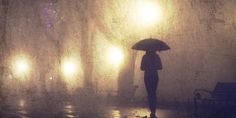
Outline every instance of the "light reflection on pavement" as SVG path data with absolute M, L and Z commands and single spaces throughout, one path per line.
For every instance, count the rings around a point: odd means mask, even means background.
M 63 103 L 54 101 L 49 99 L 40 101 L 41 100 L 31 101 L 21 98 L 19 98 L 21 99 L 7 103 L 6 107 L 2 109 L 1 113 L 1 117 L 6 118 L 145 118 L 145 116 L 149 116 L 149 112 L 147 108 L 138 106 L 116 106 L 100 104 L 100 105 L 90 105 L 76 103 L 72 101 Z M 157 114 L 158 118 L 191 118 L 187 112 L 168 109 L 167 109 L 162 108 L 158 109 Z

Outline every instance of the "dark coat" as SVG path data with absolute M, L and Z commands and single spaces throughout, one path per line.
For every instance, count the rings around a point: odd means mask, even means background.
M 160 58 L 158 54 L 154 53 L 148 54 L 146 53 L 143 57 L 141 63 L 141 70 L 146 71 L 157 70 L 161 70 L 162 68 L 162 63 Z

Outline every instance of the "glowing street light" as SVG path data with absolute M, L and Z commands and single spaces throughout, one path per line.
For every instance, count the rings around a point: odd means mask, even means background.
M 144 0 L 139 0 L 141 1 L 135 2 L 133 11 L 131 15 L 133 18 L 133 22 L 134 22 L 139 25 L 148 26 L 153 25 L 160 22 L 163 16 L 163 14 L 161 8 L 158 3 Z M 133 13 L 136 13 L 134 16 Z
M 75 61 L 71 59 L 65 59 L 62 65 L 62 71 L 64 75 L 64 76 L 69 77 L 70 77 L 76 74 L 77 70 L 77 65 Z
M 72 91 L 82 83 L 80 78 L 83 78 L 83 72 L 82 67 L 80 61 L 80 60 L 77 56 L 74 56 L 70 57 L 66 57 L 63 59 L 62 60 L 61 66 L 60 67 L 61 73 L 63 76 L 63 80 L 66 84 L 67 89 L 70 91 L 72 90 Z M 53 77 L 52 79 L 54 79 Z
M 144 5 L 141 9 L 140 7 L 140 17 L 142 21 L 146 24 L 151 24 L 155 22 L 159 22 L 162 16 L 162 13 L 160 7 L 158 5 L 149 3 L 149 4 Z
M 122 50 L 120 48 L 116 47 L 112 47 L 108 50 L 107 54 L 107 58 L 109 62 L 113 65 L 117 66 L 121 64 L 124 58 L 124 54 Z
M 26 61 L 27 60 L 18 60 L 16 63 L 16 69 L 17 73 L 26 73 L 29 69 L 28 65 Z
M 29 75 L 30 69 L 30 63 L 28 59 L 24 57 L 19 57 L 17 58 L 16 58 L 12 64 L 13 69 L 14 73 L 17 77 L 25 77 L 28 73 Z

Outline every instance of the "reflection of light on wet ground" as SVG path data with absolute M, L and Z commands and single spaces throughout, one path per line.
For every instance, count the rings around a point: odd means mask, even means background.
M 21 116 L 21 118 L 29 118 L 31 117 Z
M 7 103 L 9 104 L 9 108 L 5 108 L 4 115 L 2 116 L 7 116 L 6 118 L 8 118 L 8 116 L 12 116 L 11 118 L 28 118 L 26 117 L 32 118 L 41 116 L 43 118 L 57 117 L 66 118 L 143 118 L 146 116 L 148 117 L 150 114 L 148 107 L 143 107 L 135 105 L 136 106 L 113 106 L 101 104 L 99 105 L 93 105 L 89 106 L 86 104 L 79 104 L 76 102 L 64 102 L 61 104 L 51 104 L 45 103 L 45 100 L 39 101 L 40 100 L 32 101 L 30 99 L 24 98 L 25 99 L 20 98 L 22 99 L 15 99 L 16 101 L 11 100 L 11 101 Z M 174 108 L 176 109 L 170 108 L 158 108 L 157 111 L 157 116 L 160 118 L 192 118 L 194 117 L 190 114 L 193 112 L 181 107 L 180 109 Z
M 165 109 L 161 108 L 163 109 L 158 109 L 156 115 L 158 116 L 156 117 L 163 118 L 187 118 L 187 112 L 168 109 Z M 137 118 L 142 118 L 146 116 L 149 116 L 150 114 L 149 110 L 147 109 L 149 108 L 133 108 L 125 110 L 126 111 L 130 112 L 128 113 L 129 115 L 127 116 L 135 116 Z
M 22 109 L 25 105 L 25 103 L 24 99 L 20 99 L 19 101 L 19 105 Z
M 27 111 L 25 110 L 19 110 L 18 112 L 21 114 L 25 115 L 26 113 L 27 115 Z
M 73 106 L 71 105 L 67 105 L 66 104 L 65 109 L 73 109 Z
M 18 111 L 20 114 L 21 118 L 29 118 L 27 117 L 28 113 L 25 107 L 26 107 L 26 104 L 24 99 L 20 99 L 18 104 L 19 106 L 19 110 Z
M 75 116 L 73 115 L 66 115 L 67 118 L 75 118 Z
M 68 109 L 65 111 L 70 114 L 74 113 L 73 112 L 72 110 Z
M 121 115 L 119 110 L 113 110 L 112 113 L 112 118 L 121 118 Z
M 76 118 L 75 113 L 75 109 L 73 105 L 69 104 L 67 104 L 66 106 L 65 104 L 64 110 L 66 117 L 67 118 Z

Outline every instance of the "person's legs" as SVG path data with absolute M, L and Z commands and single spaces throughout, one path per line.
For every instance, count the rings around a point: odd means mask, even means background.
M 155 117 L 156 109 L 156 92 L 158 81 L 158 76 L 157 72 L 145 72 L 144 83 L 145 81 L 145 86 L 147 91 L 148 97 L 149 107 L 151 112 L 151 116 Z

